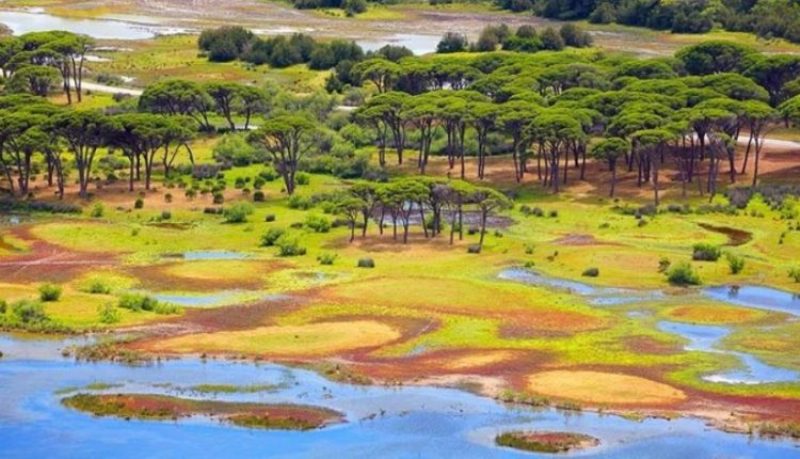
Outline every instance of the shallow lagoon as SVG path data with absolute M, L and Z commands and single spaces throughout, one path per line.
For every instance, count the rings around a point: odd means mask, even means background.
M 505 430 L 519 428 L 583 432 L 602 439 L 601 447 L 576 454 L 585 457 L 659 458 L 664 457 L 785 457 L 798 453 L 797 445 L 787 441 L 769 441 L 710 429 L 696 419 L 632 421 L 616 416 L 510 407 L 487 398 L 452 389 L 425 387 L 390 388 L 378 386 L 363 387 L 331 382 L 310 371 L 278 366 L 186 359 L 133 367 L 107 363 L 79 363 L 60 357 L 61 341 L 20 340 L 0 334 L 0 349 L 7 353 L 0 363 L 0 453 L 4 457 L 235 457 L 250 456 L 291 457 L 453 457 L 528 457 L 532 455 L 492 446 L 494 435 Z M 214 396 L 221 401 L 290 402 L 330 407 L 346 413 L 348 423 L 319 430 L 303 432 L 251 430 L 221 424 L 201 417 L 174 422 L 128 421 L 112 418 L 99 418 L 66 409 L 59 402 L 68 390 L 98 383 L 123 384 L 105 392 L 163 393 L 184 396 L 199 396 L 185 389 L 200 384 L 271 385 L 278 389 L 255 393 L 225 393 Z M 40 350 L 34 354 L 25 350 L 32 345 Z

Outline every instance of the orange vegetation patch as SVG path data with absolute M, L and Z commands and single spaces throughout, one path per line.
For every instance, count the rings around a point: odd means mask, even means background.
M 158 420 L 174 419 L 195 416 L 211 416 L 242 427 L 289 430 L 307 430 L 322 427 L 329 424 L 343 421 L 343 415 L 330 409 L 303 405 L 246 403 L 185 399 L 170 396 L 146 394 L 118 394 L 112 395 L 78 394 L 61 401 L 68 407 L 100 416 L 115 416 L 128 419 L 132 418 Z
M 566 399 L 593 404 L 606 405 L 666 405 L 680 402 L 686 399 L 686 394 L 680 390 L 665 384 L 641 377 L 622 374 L 580 370 L 556 370 L 536 373 L 528 377 L 528 389 L 538 394 L 555 398 Z
M 723 305 L 717 305 L 704 304 L 700 305 L 691 305 L 677 306 L 665 312 L 671 319 L 685 322 L 709 324 L 726 324 L 750 322 L 764 318 L 768 314 L 763 311 L 748 308 Z
M 525 451 L 551 453 L 564 453 L 570 451 L 586 449 L 597 446 L 600 442 L 598 439 L 584 434 L 565 432 L 514 431 L 501 434 L 496 437 L 496 443 L 501 446 L 509 447 Z
M 665 343 L 648 336 L 639 335 L 641 336 L 632 336 L 625 338 L 624 343 L 625 348 L 630 352 L 641 354 L 669 355 L 676 354 L 681 352 L 681 347 L 676 344 Z
M 204 291 L 226 289 L 258 289 L 264 287 L 268 275 L 289 266 L 288 264 L 278 261 L 246 260 L 216 260 L 217 273 L 228 273 L 224 275 L 217 275 L 205 269 L 208 262 L 203 261 L 197 262 L 171 262 L 158 265 L 134 266 L 126 269 L 127 273 L 139 279 L 141 288 L 152 290 L 187 291 Z M 192 270 L 194 265 L 204 269 Z
M 607 321 L 598 317 L 573 311 L 544 310 L 533 313 L 514 317 L 500 325 L 500 334 L 502 338 L 521 339 L 534 338 L 545 336 L 566 336 L 574 333 L 601 329 L 607 326 Z
M 547 362 L 551 359 L 545 354 L 540 352 L 505 349 L 448 349 L 431 351 L 402 357 L 380 358 L 373 355 L 361 357 L 356 363 L 359 372 L 377 380 L 392 381 L 400 380 L 404 381 L 417 380 L 421 378 L 435 378 L 448 375 L 469 375 L 478 377 L 505 378 L 529 373 L 536 366 Z
M 159 341 L 152 344 L 151 349 L 158 351 L 186 353 L 230 353 L 265 356 L 300 358 L 336 355 L 345 352 L 377 347 L 398 340 L 402 335 L 398 330 L 386 324 L 372 320 L 321 322 L 301 325 L 267 326 L 238 331 L 227 331 L 191 334 Z

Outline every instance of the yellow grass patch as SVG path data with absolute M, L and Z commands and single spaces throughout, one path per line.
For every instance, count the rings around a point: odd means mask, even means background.
M 215 280 L 224 280 L 247 279 L 264 276 L 269 270 L 269 264 L 256 261 L 226 260 L 192 261 L 172 264 L 164 269 L 165 273 L 171 276 L 190 279 Z
M 630 375 L 592 371 L 579 371 L 557 370 L 533 374 L 528 379 L 528 388 L 536 393 L 550 397 L 571 399 L 577 401 L 595 404 L 634 405 L 640 404 L 649 405 L 656 405 L 674 403 L 684 400 L 686 396 L 682 391 L 667 385 L 647 379 Z
M 706 305 L 687 305 L 679 306 L 669 309 L 665 313 L 670 319 L 685 322 L 707 324 L 724 324 L 741 323 L 753 321 L 760 319 L 766 316 L 765 311 L 733 306 L 704 304 Z
M 485 351 L 483 352 L 456 358 L 450 360 L 444 364 L 445 368 L 456 370 L 481 367 L 498 363 L 509 359 L 512 357 L 512 353 L 508 351 Z
M 380 322 L 368 320 L 327 322 L 292 326 L 270 326 L 241 331 L 195 334 L 166 340 L 153 345 L 157 350 L 192 353 L 209 352 L 238 352 L 250 354 L 286 356 L 299 357 L 329 355 L 341 352 L 382 345 L 400 338 L 402 334 L 394 328 Z

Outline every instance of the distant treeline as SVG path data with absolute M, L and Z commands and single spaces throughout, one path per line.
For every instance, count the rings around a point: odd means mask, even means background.
M 569 20 L 587 19 L 594 23 L 616 23 L 634 26 L 641 26 L 661 30 L 669 30 L 676 33 L 704 33 L 718 25 L 728 30 L 752 32 L 767 38 L 779 37 L 795 42 L 800 42 L 800 3 L 796 0 L 679 0 L 668 2 L 649 0 L 494 0 L 502 8 L 516 12 L 532 11 L 541 16 L 558 19 Z
M 448 53 L 468 51 L 475 52 L 486 52 L 495 51 L 499 47 L 506 51 L 529 52 L 535 52 L 545 50 L 557 51 L 567 47 L 581 48 L 591 46 L 592 40 L 590 35 L 573 24 L 565 24 L 557 31 L 551 27 L 545 28 L 540 34 L 532 25 L 523 25 L 513 32 L 506 24 L 487 25 L 482 31 L 477 42 L 469 43 L 465 35 L 453 32 L 447 32 L 437 46 L 437 53 Z

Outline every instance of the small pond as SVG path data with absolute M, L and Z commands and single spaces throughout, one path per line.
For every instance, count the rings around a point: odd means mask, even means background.
M 20 35 L 25 33 L 55 30 L 61 30 L 88 35 L 97 39 L 138 40 L 152 38 L 157 35 L 165 35 L 186 32 L 185 29 L 166 27 L 154 24 L 140 24 L 110 19 L 82 19 L 61 17 L 48 14 L 37 10 L 31 11 L 0 11 L 0 22 L 12 30 L 14 35 Z
M 728 327 L 699 325 L 663 321 L 658 323 L 658 328 L 665 332 L 675 334 L 687 339 L 689 343 L 684 347 L 688 351 L 699 351 L 720 353 L 735 356 L 740 360 L 741 367 L 717 374 L 707 375 L 703 379 L 713 382 L 732 384 L 756 384 L 790 382 L 800 382 L 800 375 L 795 371 L 766 364 L 756 357 L 750 354 L 742 352 L 729 351 L 718 348 L 718 343 L 732 332 Z

